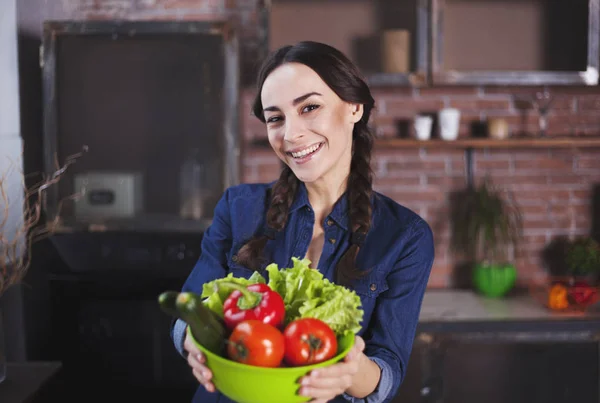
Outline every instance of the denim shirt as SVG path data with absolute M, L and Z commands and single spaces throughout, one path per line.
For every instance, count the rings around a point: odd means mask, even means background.
M 383 195 L 375 192 L 372 199 L 372 221 L 370 230 L 357 256 L 357 268 L 370 270 L 368 274 L 355 281 L 351 286 L 360 297 L 364 313 L 362 328 L 358 334 L 365 340 L 366 345 L 364 353 L 381 368 L 380 380 L 375 391 L 364 399 L 355 398 L 347 394 L 340 395 L 332 402 L 388 402 L 396 395 L 405 375 L 413 343 L 421 305 L 434 258 L 434 245 L 432 232 L 429 225 L 415 213 Z M 236 262 L 236 253 L 251 237 L 264 229 L 268 190 L 273 184 L 241 184 L 227 189 L 215 208 L 213 222 L 203 236 L 201 256 L 183 286 L 183 291 L 201 292 L 203 283 L 225 276 L 231 271 L 235 276 L 250 277 L 252 271 Z M 266 244 L 265 252 L 269 262 L 276 262 L 280 268 L 292 266 L 292 257 L 305 258 L 312 237 L 315 216 L 308 199 L 306 187 L 301 184 L 290 210 L 286 227 Z M 347 197 L 343 195 L 323 222 L 325 241 L 317 269 L 329 280 L 334 281 L 336 265 L 350 244 L 350 234 Z M 231 403 L 229 399 L 217 392 L 209 393 L 200 384 L 192 402 L 213 403 Z M 176 348 L 185 357 L 183 346 L 185 323 L 179 320 L 174 323 L 171 334 Z

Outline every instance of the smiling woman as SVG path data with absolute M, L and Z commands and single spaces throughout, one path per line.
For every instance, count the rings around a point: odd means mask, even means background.
M 316 402 L 388 402 L 393 398 L 404 378 L 410 355 L 422 300 L 434 258 L 433 236 L 429 225 L 415 213 L 372 189 L 371 153 L 373 140 L 368 123 L 374 100 L 361 74 L 345 55 L 330 46 L 314 42 L 303 42 L 277 50 L 265 61 L 259 74 L 257 95 L 253 107 L 254 115 L 265 124 L 269 141 L 275 153 L 285 163 L 279 179 L 270 184 L 244 184 L 227 189 L 215 209 L 213 223 L 203 236 L 201 257 L 184 285 L 183 290 L 201 293 L 204 284 L 230 274 L 249 278 L 255 270 L 265 274 L 265 267 L 270 263 L 289 268 L 293 258 L 305 258 L 329 280 L 353 289 L 360 298 L 364 316 L 353 349 L 343 361 L 317 370 L 299 380 L 299 393 Z M 230 401 L 215 390 L 205 359 L 185 334 L 186 323 L 178 320 L 173 327 L 174 344 L 186 358 L 201 386 L 193 401 L 208 403 Z

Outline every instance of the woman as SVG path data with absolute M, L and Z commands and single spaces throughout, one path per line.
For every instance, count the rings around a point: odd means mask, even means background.
M 313 42 L 303 42 L 275 51 L 263 64 L 258 79 L 258 90 L 253 109 L 254 115 L 266 124 L 270 145 L 285 165 L 278 180 L 272 184 L 243 184 L 227 189 L 215 209 L 213 223 L 203 236 L 201 257 L 184 285 L 183 290 L 201 293 L 202 284 L 232 272 L 236 276 L 248 277 L 273 261 L 281 267 L 291 267 L 291 257 L 307 257 L 325 277 L 354 289 L 361 299 L 364 318 L 354 348 L 343 362 L 313 372 L 302 379 L 299 393 L 312 397 L 316 401 L 386 402 L 394 397 L 405 375 L 423 297 L 434 257 L 433 237 L 429 225 L 416 214 L 387 197 L 372 190 L 371 153 L 373 139 L 367 125 L 374 101 L 357 68 L 339 51 L 327 45 Z M 194 398 L 195 403 L 231 402 L 215 390 L 209 369 L 203 365 L 204 358 L 185 335 L 185 323 L 178 320 L 173 329 L 174 341 L 179 351 L 184 355 L 201 385 Z

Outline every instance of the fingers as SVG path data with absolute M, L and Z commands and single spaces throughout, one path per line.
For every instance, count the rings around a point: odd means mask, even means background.
M 333 379 L 340 378 L 346 376 L 352 376 L 358 372 L 359 368 L 359 364 L 358 360 L 352 361 L 352 362 L 335 364 L 329 367 L 319 368 L 318 371 L 312 371 L 309 375 L 304 377 L 303 382 L 306 378 L 306 381 L 312 384 L 316 381 L 322 379 Z
M 194 355 L 195 356 L 201 353 L 197 346 L 195 344 L 187 333 L 186 331 L 186 335 L 184 341 L 184 348 L 190 355 Z
M 197 370 L 198 369 L 193 369 L 193 374 L 195 377 L 204 388 L 209 392 L 214 392 L 215 390 L 214 384 L 209 380 L 212 375 L 210 371 L 206 372 L 202 372 Z
M 352 386 L 353 377 L 359 371 L 359 367 L 365 346 L 364 340 L 357 335 L 354 346 L 344 359 L 344 361 L 327 367 L 319 368 L 301 379 L 301 385 L 300 394 L 315 398 L 311 403 L 317 403 L 326 402 L 334 396 L 342 394 Z
M 344 359 L 346 361 L 354 360 L 357 357 L 363 352 L 365 347 L 365 343 L 363 339 L 359 336 L 356 336 L 355 343 L 353 347 Z
M 363 352 L 365 348 L 365 343 L 363 338 L 359 336 L 356 336 L 355 339 L 355 343 L 354 348 L 356 348 L 359 352 Z
M 212 372 L 204 364 L 205 360 L 203 354 L 194 355 L 190 353 L 187 359 L 189 365 L 192 369 L 193 374 L 198 381 L 205 387 L 207 391 L 212 392 L 215 390 L 214 386 L 211 381 L 212 377 Z
M 340 390 L 342 392 L 349 388 L 352 384 L 352 375 L 348 374 L 344 374 L 336 377 L 310 377 L 308 381 L 304 384 L 307 388 L 324 389 L 325 391 L 336 390 Z M 321 397 L 316 395 L 311 395 L 315 397 Z
M 313 371 L 302 379 L 300 393 L 305 396 L 309 396 L 318 399 L 331 399 L 332 397 L 343 393 L 352 386 L 353 375 L 357 373 L 359 368 L 358 360 L 354 360 L 346 363 L 340 363 Z
M 187 360 L 188 364 L 192 369 L 192 372 L 195 378 L 204 386 L 207 391 L 212 392 L 216 391 L 214 385 L 211 381 L 212 377 L 212 372 L 204 365 L 205 361 L 205 357 L 189 338 L 186 336 L 184 343 L 184 347 L 188 352 Z

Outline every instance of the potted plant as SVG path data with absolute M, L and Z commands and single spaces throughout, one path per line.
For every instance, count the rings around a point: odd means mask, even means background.
M 597 284 L 600 271 L 600 246 L 594 239 L 588 236 L 575 238 L 570 244 L 569 242 L 566 252 L 565 260 L 568 278 L 569 278 L 567 286 L 569 296 L 572 303 L 578 306 L 585 307 L 596 302 L 598 297 L 598 289 Z
M 583 281 L 594 285 L 598 280 L 598 276 L 600 273 L 600 245 L 592 238 L 588 236 L 583 236 L 575 239 L 568 244 L 565 257 L 567 273 L 574 281 Z
M 522 233 L 522 219 L 520 211 L 512 196 L 504 197 L 501 191 L 494 187 L 490 178 L 486 176 L 479 186 L 468 187 L 458 194 L 453 204 L 451 218 L 451 251 L 456 255 L 466 258 L 472 271 L 472 286 L 481 293 L 490 297 L 499 297 L 503 296 L 514 287 L 516 280 L 516 269 L 513 256 L 517 250 Z

